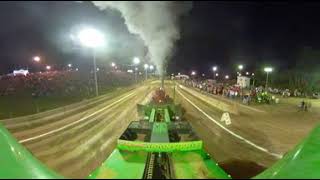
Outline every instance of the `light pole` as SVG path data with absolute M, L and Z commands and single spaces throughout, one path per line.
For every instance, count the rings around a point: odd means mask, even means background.
M 213 70 L 214 75 L 214 79 L 216 79 L 216 76 L 215 75 L 217 70 L 217 66 L 213 66 L 212 70 Z
M 149 66 L 151 73 L 151 74 L 155 75 L 152 73 L 154 69 L 154 66 L 152 65 Z
M 135 81 L 137 84 L 137 70 L 138 70 L 137 66 L 140 62 L 140 59 L 138 57 L 134 57 L 133 59 L 133 63 L 135 68 Z
M 254 89 L 255 81 L 255 76 L 254 78 L 255 74 L 253 73 L 251 74 L 253 78 L 253 85 L 252 85 Z
M 241 76 L 241 72 L 243 68 L 243 65 L 239 65 L 238 68 L 240 72 L 239 71 L 239 76 Z
M 266 81 L 265 90 L 267 90 L 268 80 L 268 74 L 273 71 L 273 68 L 269 67 L 265 67 L 267 68 L 264 68 L 264 70 L 267 74 Z
M 97 75 L 96 58 L 96 53 L 95 49 L 98 47 L 103 45 L 104 43 L 104 35 L 98 31 L 94 29 L 90 28 L 88 28 L 80 31 L 78 35 L 78 39 L 79 39 L 81 44 L 86 47 L 91 48 L 92 52 L 93 60 L 93 65 L 95 86 L 96 96 L 100 95 L 99 94 L 98 85 Z
M 149 65 L 148 64 L 144 64 L 145 72 L 145 77 L 147 81 L 147 79 L 148 74 L 147 76 L 148 72 Z

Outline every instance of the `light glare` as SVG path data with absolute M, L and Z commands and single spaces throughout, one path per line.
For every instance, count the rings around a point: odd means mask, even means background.
M 135 63 L 136 65 L 140 63 L 140 59 L 138 57 L 134 57 L 133 61 L 134 65 Z
M 84 29 L 79 32 L 78 37 L 82 45 L 92 48 L 99 47 L 97 46 L 102 46 L 104 43 L 104 35 L 98 31 L 94 29 L 90 28 L 86 28 L 88 29 Z
M 267 67 L 263 69 L 265 70 L 263 71 L 268 72 L 272 72 L 274 70 L 270 67 Z

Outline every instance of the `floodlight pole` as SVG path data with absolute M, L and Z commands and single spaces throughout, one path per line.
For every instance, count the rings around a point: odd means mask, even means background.
M 137 84 L 137 73 L 136 66 L 133 67 L 135 67 L 134 70 L 135 81 Z
M 266 83 L 265 88 L 267 92 L 268 79 L 268 76 L 269 72 L 267 72 Z
M 95 86 L 96 96 L 99 96 L 98 84 L 97 79 L 97 74 L 96 59 L 96 53 L 94 48 L 92 48 L 93 58 L 94 72 L 94 76 Z

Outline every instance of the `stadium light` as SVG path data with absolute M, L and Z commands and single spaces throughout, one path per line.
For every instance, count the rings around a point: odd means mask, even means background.
M 138 65 L 140 63 L 140 59 L 138 57 L 134 57 L 133 59 L 133 63 L 136 65 Z
M 217 66 L 213 66 L 212 70 L 215 72 L 216 70 L 217 72 Z
M 84 46 L 91 48 L 95 48 L 104 45 L 104 35 L 102 33 L 95 29 L 91 28 L 86 28 L 82 30 L 78 33 L 78 36 L 77 36 L 80 41 L 80 43 Z
M 265 88 L 267 91 L 268 81 L 268 74 L 273 71 L 273 68 L 271 67 L 265 67 L 264 70 L 267 74 L 266 79 L 266 83 Z
M 243 68 L 243 65 L 239 65 L 238 68 L 240 70 L 244 69 Z
M 267 68 L 264 68 L 264 71 L 268 73 L 273 71 L 273 68 L 269 67 L 265 67 Z
M 217 66 L 213 66 L 212 68 L 214 75 L 214 80 L 216 78 L 215 73 L 217 70 Z
M 95 84 L 96 96 L 100 95 L 99 94 L 98 86 L 97 73 L 96 61 L 95 48 L 103 46 L 105 43 L 105 38 L 103 34 L 97 30 L 92 28 L 85 28 L 78 32 L 77 37 L 82 45 L 86 47 L 91 48 L 93 53 L 94 76 Z
M 40 62 L 41 58 L 38 56 L 34 56 L 33 59 L 35 62 Z
M 191 75 L 195 76 L 193 75 L 196 75 L 196 73 L 197 72 L 193 71 L 192 70 Z

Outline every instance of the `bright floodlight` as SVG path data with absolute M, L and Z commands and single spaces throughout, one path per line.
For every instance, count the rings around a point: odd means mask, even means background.
M 115 67 L 116 65 L 113 61 L 111 64 L 112 67 Z
M 191 75 L 196 75 L 196 72 L 194 71 L 192 71 Z
M 144 68 L 147 69 L 149 68 L 149 65 L 148 64 L 144 64 Z
M 256 74 L 252 73 L 252 77 L 253 76 Z
M 229 79 L 229 75 L 227 75 L 226 74 L 225 79 Z
M 48 70 L 52 69 L 51 68 L 51 66 L 47 65 L 46 68 Z
M 138 68 L 136 66 L 135 71 L 138 71 Z
M 39 56 L 35 56 L 33 59 L 34 61 L 39 62 L 40 61 L 40 57 Z
M 69 66 L 71 69 L 72 65 L 73 64 L 68 64 L 68 68 Z
M 246 72 L 246 75 L 249 75 L 249 72 Z
M 96 70 L 99 71 L 101 69 L 97 68 Z
M 84 29 L 79 32 L 77 37 L 78 37 L 82 45 L 92 48 L 99 47 L 97 46 L 102 46 L 104 43 L 104 35 L 100 32 L 96 30 L 91 28 L 86 28 L 88 29 Z
M 265 70 L 263 71 L 268 72 L 272 72 L 274 70 L 270 67 L 267 67 L 263 69 Z
M 178 75 L 180 76 L 181 74 L 179 71 Z
M 220 74 L 216 73 L 215 76 L 218 77 L 219 75 Z
M 140 59 L 138 57 L 134 57 L 133 62 L 135 65 L 139 64 L 140 63 Z
M 153 67 L 155 66 L 151 65 L 149 66 L 150 70 L 153 70 L 155 68 Z
M 243 68 L 243 65 L 239 65 L 238 68 L 240 70 L 244 69 Z
M 213 71 L 217 71 L 217 66 L 215 66 L 211 69 L 213 69 Z

